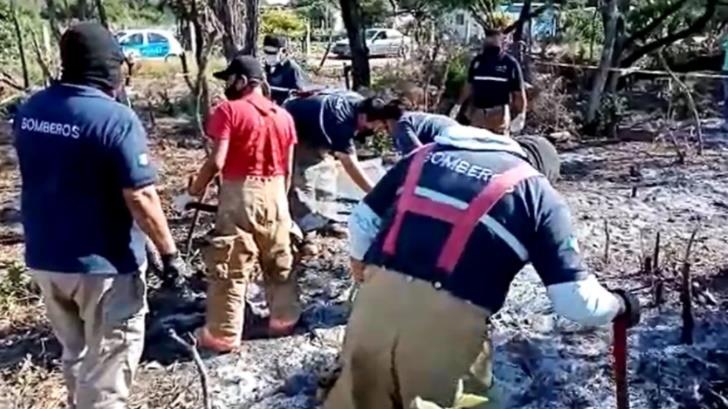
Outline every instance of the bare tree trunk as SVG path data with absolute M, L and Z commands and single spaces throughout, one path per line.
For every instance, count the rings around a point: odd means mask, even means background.
M 605 30 L 605 40 L 599 67 L 594 78 L 587 111 L 586 120 L 586 125 L 592 125 L 595 121 L 598 109 L 599 109 L 604 89 L 611 66 L 614 46 L 617 28 L 617 0 L 608 0 L 605 12 L 606 19 Z
M 77 3 L 77 17 L 81 20 L 86 20 L 88 17 L 88 8 L 87 1 L 85 0 L 78 0 Z
M 30 88 L 30 82 L 25 50 L 21 28 L 19 18 L 18 19 L 16 0 L 10 0 L 11 13 L 17 42 L 18 50 L 20 56 L 23 79 L 23 84 L 25 89 Z
M 243 5 L 241 0 L 211 0 L 209 3 L 217 18 L 220 22 L 223 30 L 222 43 L 224 55 L 229 62 L 237 53 L 242 51 L 244 47 L 245 27 L 243 23 Z
M 105 8 L 103 4 L 103 0 L 95 0 L 95 4 L 98 14 L 100 23 L 106 28 L 109 29 L 109 27 L 107 15 Z
M 518 24 L 513 37 L 513 47 L 512 51 L 514 56 L 521 65 L 522 71 L 526 81 L 530 81 L 530 59 L 528 53 L 524 56 L 522 51 L 523 49 L 524 30 L 527 25 L 528 32 L 528 40 L 530 44 L 531 30 L 531 25 L 525 23 L 530 20 L 531 8 L 532 0 L 524 0 L 523 7 L 519 16 Z
M 352 59 L 352 87 L 355 91 L 361 87 L 369 87 L 371 83 L 371 71 L 368 57 L 369 51 L 366 45 L 364 37 L 364 28 L 362 25 L 362 19 L 360 6 L 358 0 L 340 0 L 341 10 L 349 41 Z
M 245 41 L 243 51 L 245 54 L 255 56 L 257 53 L 257 45 L 259 34 L 259 26 L 260 4 L 260 0 L 245 0 Z
M 627 35 L 626 30 L 626 17 L 630 7 L 630 0 L 618 0 L 619 4 L 618 8 L 619 14 L 617 18 L 615 39 L 613 52 L 612 55 L 612 67 L 620 67 L 624 50 L 624 47 Z M 616 94 L 621 73 L 616 71 L 609 72 L 607 87 L 607 92 L 611 94 Z
M 49 22 L 53 36 L 57 42 L 59 41 L 61 36 L 61 29 L 57 19 L 56 12 L 56 5 L 54 0 L 46 0 L 46 6 L 48 17 Z

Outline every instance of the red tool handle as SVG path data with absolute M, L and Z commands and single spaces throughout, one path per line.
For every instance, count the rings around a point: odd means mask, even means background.
M 629 399 L 627 369 L 627 324 L 625 319 L 616 319 L 613 325 L 613 346 L 612 350 L 614 374 L 616 386 L 616 391 L 617 409 L 629 409 Z

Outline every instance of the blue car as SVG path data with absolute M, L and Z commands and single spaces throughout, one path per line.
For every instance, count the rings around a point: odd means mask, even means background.
M 531 22 L 531 33 L 534 39 L 540 40 L 554 36 L 557 32 L 558 22 L 558 5 L 547 5 L 544 3 L 531 3 L 531 11 L 538 9 L 545 6 L 548 8 Z M 512 3 L 510 4 L 500 6 L 502 12 L 503 12 L 510 16 L 513 21 L 517 21 L 524 6 L 524 3 Z
M 164 30 L 146 29 L 141 29 L 137 30 L 127 30 L 117 33 L 116 36 L 122 48 L 124 55 L 133 59 L 165 59 L 169 57 L 178 56 L 182 55 L 184 51 L 182 46 L 172 33 Z

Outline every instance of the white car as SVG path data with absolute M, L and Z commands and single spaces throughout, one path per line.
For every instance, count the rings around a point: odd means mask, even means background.
M 133 30 L 124 30 L 117 33 L 116 36 L 119 43 L 125 56 L 132 59 L 161 58 L 165 58 L 182 55 L 184 51 L 180 43 L 171 32 L 165 30 L 151 29 L 135 29 Z
M 370 57 L 378 56 L 379 57 L 398 57 L 409 58 L 412 47 L 412 41 L 410 37 L 403 35 L 399 30 L 380 28 L 374 28 L 365 30 L 365 41 L 368 49 Z M 339 57 L 351 58 L 351 49 L 349 44 L 348 37 L 336 42 L 331 52 Z

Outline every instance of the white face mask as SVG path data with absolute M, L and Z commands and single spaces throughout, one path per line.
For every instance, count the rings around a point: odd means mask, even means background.
M 265 63 L 270 66 L 274 66 L 281 62 L 281 58 L 281 52 L 274 54 L 266 54 L 264 55 Z

